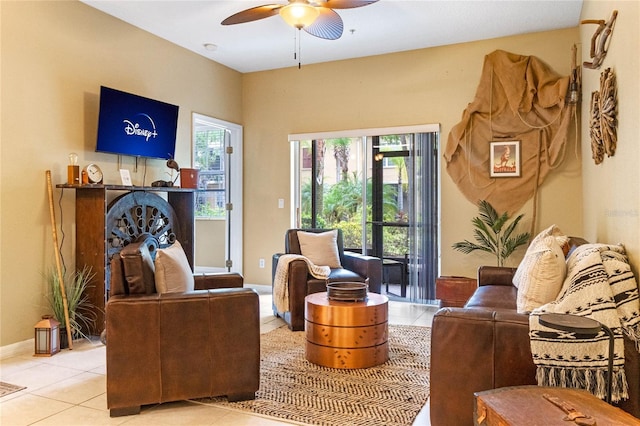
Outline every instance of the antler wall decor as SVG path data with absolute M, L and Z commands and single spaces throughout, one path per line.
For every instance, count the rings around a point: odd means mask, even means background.
M 590 126 L 590 131 L 592 154 L 595 164 L 599 164 L 603 161 L 605 153 L 609 157 L 614 156 L 617 144 L 617 100 L 616 79 L 615 75 L 611 69 L 607 67 L 600 77 L 600 91 L 596 91 L 592 92 L 590 109 L 591 115 L 589 126 Z
M 613 30 L 618 11 L 614 10 L 610 19 L 608 22 L 601 20 L 585 20 L 581 21 L 581 24 L 597 24 L 598 28 L 592 37 L 591 42 L 590 57 L 593 58 L 593 62 L 584 62 L 583 66 L 587 68 L 598 69 L 601 65 L 607 53 L 607 41 Z

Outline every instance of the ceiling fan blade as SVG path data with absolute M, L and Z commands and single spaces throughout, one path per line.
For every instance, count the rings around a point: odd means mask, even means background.
M 228 17 L 220 23 L 223 25 L 230 25 L 251 22 L 273 16 L 278 14 L 283 5 L 274 4 L 270 4 L 247 9 L 242 11 Z
M 303 30 L 313 36 L 329 40 L 335 40 L 341 37 L 343 30 L 343 22 L 340 16 L 330 8 L 318 8 L 320 13 L 318 17 L 312 25 L 303 28 Z
M 347 9 L 360 7 L 369 5 L 378 1 L 379 0 L 328 0 L 324 1 L 319 1 L 317 6 L 325 8 L 338 9 Z

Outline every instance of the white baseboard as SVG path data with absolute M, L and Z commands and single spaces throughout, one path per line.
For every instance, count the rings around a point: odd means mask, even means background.
M 35 343 L 34 339 L 29 339 L 24 341 L 0 347 L 0 359 L 3 359 L 15 356 L 28 354 L 34 352 Z

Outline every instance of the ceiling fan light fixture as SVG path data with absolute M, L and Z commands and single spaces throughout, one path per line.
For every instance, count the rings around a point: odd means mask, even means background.
M 305 2 L 301 2 L 295 1 L 283 7 L 279 10 L 279 14 L 287 24 L 298 29 L 301 29 L 310 25 L 319 17 L 319 11 L 315 7 Z

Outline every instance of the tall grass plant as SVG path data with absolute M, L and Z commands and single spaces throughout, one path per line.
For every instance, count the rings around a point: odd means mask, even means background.
M 86 266 L 81 270 L 69 275 L 67 273 L 63 278 L 69 313 L 69 323 L 72 336 L 67 336 L 72 339 L 81 338 L 89 339 L 85 331 L 90 330 L 95 323 L 96 316 L 94 312 L 94 307 L 87 295 L 87 290 L 90 286 L 91 281 L 95 275 L 92 271 L 91 267 Z M 55 318 L 60 324 L 60 330 L 66 330 L 66 319 L 62 293 L 59 277 L 56 270 L 52 268 L 47 277 L 48 285 L 48 290 L 47 299 L 52 310 Z

